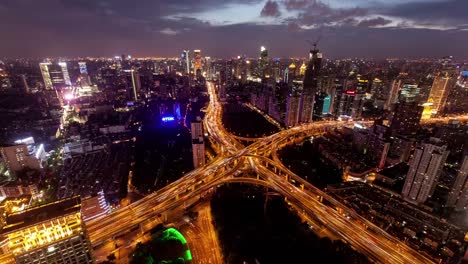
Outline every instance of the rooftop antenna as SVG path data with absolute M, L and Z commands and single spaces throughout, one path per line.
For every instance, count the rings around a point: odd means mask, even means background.
M 313 49 L 316 50 L 317 50 L 317 46 L 320 41 L 322 37 L 321 34 L 315 41 L 307 40 L 306 41 L 315 48 Z

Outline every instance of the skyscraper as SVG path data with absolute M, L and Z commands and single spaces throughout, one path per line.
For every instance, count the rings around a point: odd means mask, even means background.
M 457 210 L 463 210 L 467 209 L 468 205 L 468 155 L 466 155 L 463 160 L 462 164 L 458 170 L 457 176 L 454 184 L 449 194 L 447 201 L 447 206 L 452 207 L 454 206 Z
M 432 104 L 431 109 L 431 113 L 433 116 L 441 113 L 445 106 L 449 92 L 452 89 L 456 82 L 456 79 L 447 72 L 442 72 L 437 76 L 435 78 L 429 96 L 428 102 Z
M 133 69 L 130 70 L 131 73 L 132 87 L 134 99 L 136 101 L 138 101 L 138 98 L 141 88 L 140 76 L 137 70 Z
M 268 76 L 269 76 L 268 67 L 269 67 L 268 50 L 263 46 L 261 46 L 260 53 L 260 57 L 258 65 L 259 73 L 259 78 L 263 79 L 264 78 Z
M 202 67 L 203 67 L 202 62 L 201 50 L 194 50 L 194 65 L 193 63 L 194 73 L 197 75 L 201 75 Z
M 67 63 L 65 62 L 59 62 L 58 65 L 60 66 L 63 76 L 64 81 L 66 85 L 71 86 L 71 81 L 68 70 Z
M 303 82 L 303 88 L 301 96 L 300 104 L 299 123 L 308 123 L 312 122 L 313 113 L 314 105 L 314 97 L 317 90 L 318 78 L 321 67 L 322 59 L 322 55 L 315 46 L 314 49 L 310 51 L 309 58 L 309 62 L 305 74 Z
M 46 90 L 52 90 L 53 88 L 53 86 L 51 78 L 49 71 L 49 65 L 51 65 L 51 63 L 47 62 L 43 63 L 41 63 L 39 64 L 45 87 Z
M 190 73 L 190 63 L 189 50 L 184 50 L 181 55 L 181 65 L 184 70 L 184 71 L 188 76 Z
M 94 263 L 91 246 L 88 240 L 80 213 L 81 205 L 79 196 L 73 197 L 8 215 L 6 218 L 6 225 L 2 228 L 0 236 L 5 243 L 0 244 L 0 250 L 5 253 L 2 256 L 2 263 L 18 263 L 25 264 L 29 263 L 46 264 L 50 263 L 59 264 L 77 263 L 81 264 Z
M 387 110 L 391 109 L 394 103 L 395 104 L 397 102 L 399 90 L 402 83 L 402 80 L 400 79 L 394 79 L 391 84 L 389 93 L 387 99 L 386 103 L 385 101 L 384 109 Z
M 288 94 L 287 101 L 286 109 L 285 122 L 286 127 L 292 127 L 298 124 L 299 118 L 299 114 L 300 96 L 296 94 L 292 93 L 293 94 Z
M 192 149 L 193 155 L 193 160 L 194 168 L 197 168 L 201 166 L 205 165 L 205 149 L 203 137 L 203 126 L 202 121 L 200 117 L 197 117 L 196 120 L 192 121 L 191 124 Z
M 441 143 L 440 139 L 435 138 L 431 138 L 428 143 L 424 143 L 417 147 L 410 162 L 410 167 L 408 172 L 406 178 L 402 193 L 402 196 L 411 201 L 418 203 L 424 203 L 433 193 L 443 166 L 449 153 L 446 146 Z

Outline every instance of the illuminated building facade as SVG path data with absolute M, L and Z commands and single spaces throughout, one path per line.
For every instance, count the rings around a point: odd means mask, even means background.
M 432 138 L 429 143 L 424 143 L 415 149 L 414 155 L 410 161 L 410 167 L 406 177 L 402 193 L 402 196 L 411 201 L 418 203 L 424 203 L 433 193 L 445 162 L 449 152 L 446 145 L 441 144 L 440 139 Z
M 418 102 L 418 100 L 420 92 L 420 88 L 415 84 L 403 84 L 403 85 L 400 92 L 399 101 L 402 102 Z
M 432 103 L 431 109 L 431 113 L 433 116 L 441 113 L 445 106 L 447 99 L 448 95 L 450 91 L 456 83 L 456 79 L 450 76 L 448 72 L 444 72 L 436 76 L 433 83 L 429 97 L 428 102 Z
M 194 50 L 194 60 L 193 67 L 195 75 L 200 76 L 203 69 L 202 60 L 201 50 Z
M 59 62 L 58 65 L 60 66 L 62 73 L 64 81 L 66 85 L 71 86 L 71 81 L 70 76 L 68 70 L 67 63 L 65 62 Z
M 193 160 L 194 168 L 197 168 L 201 166 L 205 165 L 205 149 L 203 137 L 203 126 L 202 121 L 200 117 L 197 117 L 197 119 L 191 122 L 191 130 L 192 144 Z
M 468 155 L 465 155 L 462 164 L 458 170 L 457 177 L 453 186 L 449 194 L 446 205 L 450 207 L 454 207 L 458 210 L 464 210 L 468 208 Z
M 190 73 L 190 61 L 189 52 L 188 50 L 184 50 L 181 55 L 181 64 L 182 68 L 187 75 L 191 74 Z
M 1 231 L 0 236 L 5 243 L 1 243 L 1 253 L 0 258 L 3 263 L 34 264 L 47 264 L 52 263 L 57 264 L 80 263 L 78 264 L 94 263 L 91 247 L 86 234 L 80 212 L 80 198 L 77 196 L 8 215 L 6 219 L 6 224 Z
M 260 53 L 260 57 L 258 65 L 259 73 L 259 77 L 262 78 L 269 77 L 268 66 L 269 68 L 268 50 L 263 46 L 261 46 Z
M 80 74 L 88 74 L 88 72 L 86 62 L 78 62 Z
M 45 87 L 46 90 L 52 90 L 53 88 L 53 86 L 49 71 L 49 66 L 52 64 L 50 63 L 41 63 L 39 64 Z

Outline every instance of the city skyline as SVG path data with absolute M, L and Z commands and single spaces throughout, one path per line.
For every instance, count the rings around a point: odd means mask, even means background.
M 319 39 L 321 48 L 327 58 L 358 57 L 382 59 L 390 57 L 413 58 L 435 58 L 451 55 L 458 59 L 468 59 L 462 44 L 468 40 L 468 19 L 463 11 L 468 7 L 468 2 L 463 0 L 397 1 L 392 2 L 359 0 L 345 3 L 334 0 L 321 1 L 311 0 L 260 1 L 255 0 L 219 1 L 204 0 L 194 3 L 182 0 L 174 1 L 143 1 L 137 4 L 125 1 L 92 1 L 82 0 L 70 1 L 48 0 L 39 4 L 31 1 L 5 1 L 0 4 L 1 29 L 5 32 L 0 48 L 0 57 L 43 57 L 110 56 L 123 53 L 142 57 L 147 56 L 173 57 L 179 54 L 181 50 L 188 48 L 201 48 L 203 53 L 215 57 L 227 58 L 243 54 L 257 57 L 259 46 L 265 45 L 273 57 L 303 56 L 310 44 L 305 40 L 315 41 Z M 28 10 L 37 12 L 24 12 Z

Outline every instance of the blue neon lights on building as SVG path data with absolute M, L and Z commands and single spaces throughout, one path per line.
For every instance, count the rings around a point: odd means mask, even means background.
M 175 121 L 175 118 L 172 116 L 165 116 L 160 119 L 164 122 L 170 122 Z

